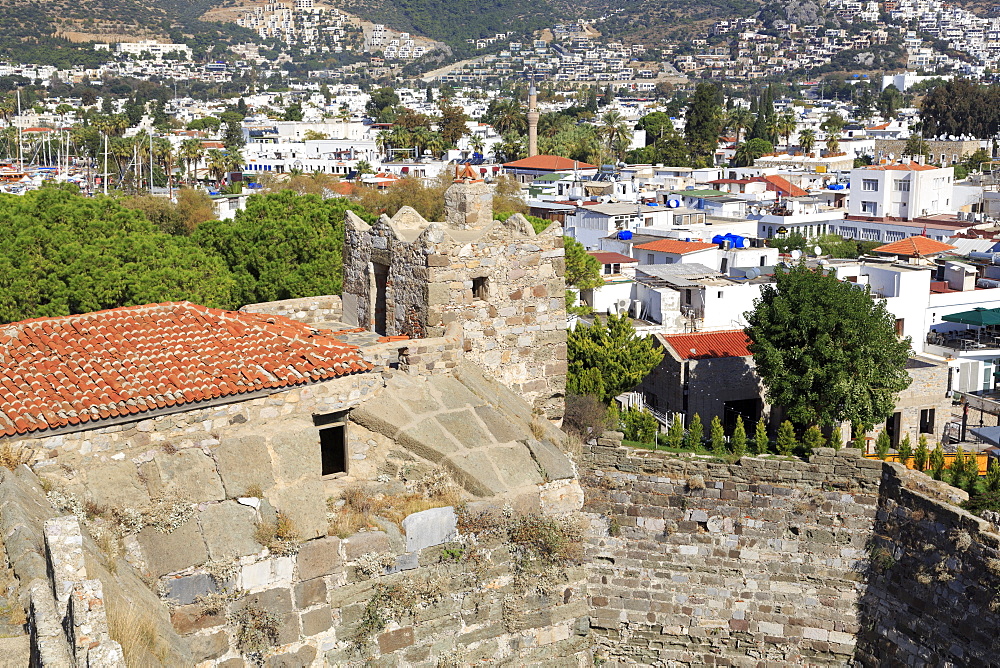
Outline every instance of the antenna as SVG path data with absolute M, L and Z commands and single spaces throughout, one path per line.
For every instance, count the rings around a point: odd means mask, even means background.
M 802 257 L 802 253 L 800 250 L 796 249 L 791 251 L 790 255 L 792 260 L 798 260 Z

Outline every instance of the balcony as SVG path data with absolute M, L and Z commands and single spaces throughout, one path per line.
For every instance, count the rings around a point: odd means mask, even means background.
M 927 333 L 925 351 L 946 356 L 953 355 L 955 351 L 962 352 L 975 351 L 976 353 L 1000 350 L 1000 330 L 994 327 L 985 327 L 951 332 L 941 332 L 931 331 Z

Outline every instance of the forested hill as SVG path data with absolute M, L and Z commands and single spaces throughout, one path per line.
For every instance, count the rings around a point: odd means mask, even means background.
M 212 0 L 0 0 L 0 60 L 61 66 L 97 64 L 106 58 L 94 52 L 91 43 L 122 41 L 115 36 L 165 40 L 189 44 L 198 55 L 225 50 L 226 45 L 256 39 L 255 33 L 235 25 L 201 21 L 197 17 L 219 2 Z

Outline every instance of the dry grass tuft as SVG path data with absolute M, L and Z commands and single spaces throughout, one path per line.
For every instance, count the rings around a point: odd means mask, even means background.
M 107 612 L 109 635 L 121 645 L 128 666 L 156 665 L 151 659 L 163 665 L 167 657 L 168 648 L 160 638 L 151 618 L 143 614 L 132 604 L 124 601 L 119 601 L 114 605 L 108 605 Z
M 274 555 L 287 555 L 294 554 L 298 549 L 299 534 L 292 520 L 284 514 L 279 512 L 274 522 L 260 522 L 256 525 L 253 537 L 256 542 L 270 550 Z
M 23 464 L 29 464 L 32 460 L 34 456 L 34 451 L 23 446 L 14 446 L 8 443 L 0 444 L 0 465 L 11 471 L 13 471 Z
M 442 475 L 432 474 L 417 482 L 414 491 L 402 494 L 391 495 L 376 493 L 362 487 L 351 487 L 343 492 L 340 500 L 333 497 L 327 500 L 329 527 L 328 534 L 345 538 L 364 529 L 377 527 L 376 516 L 400 526 L 402 521 L 411 514 L 434 508 L 458 505 L 461 501 L 460 492 Z
M 542 418 L 536 416 L 531 420 L 530 428 L 532 436 L 537 440 L 541 441 L 545 436 L 546 431 L 545 427 L 541 422 Z
M 243 496 L 246 497 L 259 498 L 263 498 L 263 490 L 261 484 L 255 483 L 248 486 Z

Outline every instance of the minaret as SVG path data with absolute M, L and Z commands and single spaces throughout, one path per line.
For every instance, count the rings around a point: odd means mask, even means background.
M 527 120 L 528 128 L 528 158 L 538 154 L 537 139 L 537 131 L 539 116 L 537 109 L 537 92 L 533 80 L 529 88 L 529 94 Z

